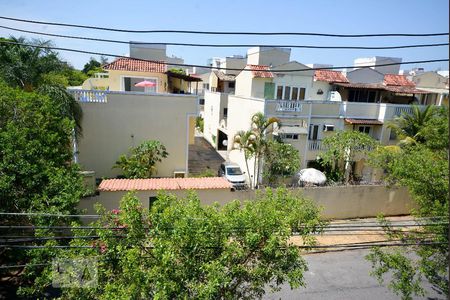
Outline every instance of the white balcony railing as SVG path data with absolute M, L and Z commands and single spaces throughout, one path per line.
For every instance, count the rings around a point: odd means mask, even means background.
M 410 105 L 399 105 L 394 107 L 394 116 L 401 116 L 403 114 L 411 114 L 413 110 L 412 106 Z
M 107 101 L 107 95 L 105 91 L 89 90 L 68 90 L 68 92 L 72 94 L 75 97 L 76 101 L 83 102 L 104 103 L 108 102 Z
M 302 104 L 300 101 L 288 100 L 278 100 L 276 104 L 276 111 L 279 112 L 301 112 L 302 110 Z
M 323 148 L 322 141 L 320 140 L 309 140 L 308 143 L 308 149 L 311 151 L 317 151 L 324 150 Z

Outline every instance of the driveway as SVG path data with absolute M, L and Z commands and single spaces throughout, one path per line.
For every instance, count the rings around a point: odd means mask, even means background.
M 189 173 L 195 176 L 203 173 L 209 170 L 213 172 L 216 177 L 221 163 L 226 160 L 201 136 L 196 136 L 194 145 L 189 145 L 189 154 L 188 163 Z

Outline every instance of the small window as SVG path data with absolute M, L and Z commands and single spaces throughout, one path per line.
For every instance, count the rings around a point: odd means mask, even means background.
M 223 117 L 226 118 L 227 118 L 228 108 L 223 108 Z
M 299 100 L 303 100 L 305 99 L 306 89 L 304 88 L 300 88 Z
M 360 132 L 364 133 L 369 134 L 370 132 L 371 127 L 369 126 L 359 126 L 359 132 Z
M 292 95 L 291 99 L 293 100 L 297 100 L 298 98 L 298 89 L 297 87 L 293 87 L 292 90 Z
M 277 86 L 277 98 L 275 99 L 281 100 L 283 97 L 283 86 Z
M 290 100 L 290 96 L 291 88 L 290 86 L 285 86 L 284 91 L 284 99 L 286 100 Z
M 204 105 L 205 103 L 205 99 L 200 98 L 199 101 L 199 105 Z
M 235 87 L 235 82 L 229 82 L 228 85 L 229 88 L 234 89 Z

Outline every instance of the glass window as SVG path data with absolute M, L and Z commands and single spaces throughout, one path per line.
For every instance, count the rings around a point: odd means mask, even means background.
M 305 99 L 306 89 L 304 88 L 300 88 L 299 100 L 303 100 Z
M 364 133 L 369 134 L 370 132 L 370 126 L 359 126 L 359 131 Z
M 284 91 L 284 99 L 286 100 L 290 100 L 290 96 L 291 88 L 290 86 L 285 86 Z
M 276 99 L 280 100 L 282 99 L 283 91 L 283 86 L 277 86 L 277 97 Z
M 291 99 L 293 100 L 297 100 L 298 98 L 298 89 L 297 87 L 293 87 L 292 90 L 292 95 Z
M 235 82 L 229 82 L 228 85 L 229 88 L 233 88 L 234 90 L 235 86 Z
M 239 167 L 228 167 L 227 170 L 227 175 L 242 175 L 242 173 Z

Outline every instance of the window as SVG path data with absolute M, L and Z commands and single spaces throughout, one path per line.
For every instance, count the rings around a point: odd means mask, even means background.
M 205 99 L 200 98 L 199 101 L 199 105 L 204 105 L 205 103 Z
M 358 127 L 359 131 L 360 132 L 368 134 L 370 134 L 370 131 L 371 127 L 369 126 L 360 126 Z
M 318 139 L 319 125 L 315 125 L 311 124 L 309 128 L 309 132 L 308 139 L 311 140 L 316 140 Z
M 285 86 L 284 89 L 284 95 L 283 99 L 288 100 L 292 99 L 290 97 L 290 95 L 291 87 L 289 86 Z
M 226 118 L 227 118 L 228 108 L 223 108 L 223 117 Z
M 235 87 L 235 82 L 230 82 L 229 81 L 228 86 L 230 89 L 234 89 Z
M 299 139 L 299 135 L 297 134 L 283 134 L 280 136 L 284 139 L 288 139 L 297 140 Z
M 353 102 L 369 102 L 373 103 L 376 102 L 377 91 L 373 90 L 364 90 L 350 89 L 349 92 L 348 97 L 348 101 Z
M 283 86 L 277 86 L 277 94 L 276 99 L 280 100 L 283 99 Z
M 306 89 L 304 88 L 300 88 L 300 92 L 298 100 L 304 100 L 305 98 Z
M 203 83 L 203 89 L 208 90 L 209 90 L 209 83 Z
M 298 89 L 297 87 L 293 87 L 292 90 L 292 98 L 290 98 L 294 100 L 298 99 Z

